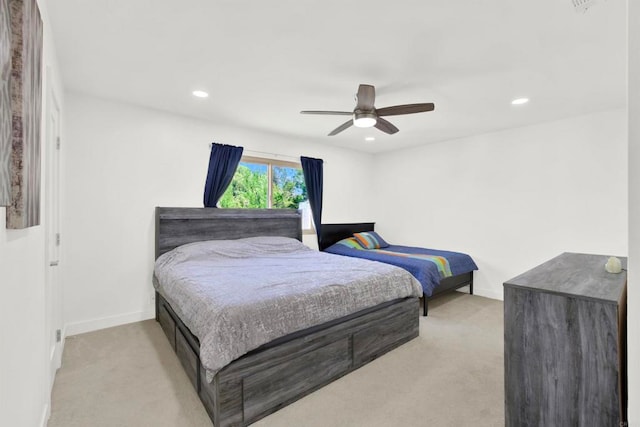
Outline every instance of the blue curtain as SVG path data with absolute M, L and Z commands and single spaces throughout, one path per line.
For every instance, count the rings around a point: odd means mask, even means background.
M 306 157 L 301 157 L 301 163 L 303 172 L 309 201 L 317 234 L 318 243 L 320 242 L 321 228 L 322 203 L 323 191 L 323 161 L 324 160 Z
M 232 180 L 242 155 L 243 147 L 239 147 L 228 145 L 213 143 L 212 145 L 204 193 L 204 207 L 216 207 L 217 203 L 222 196 Z

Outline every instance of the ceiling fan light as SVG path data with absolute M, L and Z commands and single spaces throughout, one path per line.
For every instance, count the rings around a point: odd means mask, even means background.
M 354 115 L 353 122 L 354 126 L 362 128 L 366 128 L 375 126 L 377 122 L 377 116 L 373 113 L 366 113 L 356 112 Z

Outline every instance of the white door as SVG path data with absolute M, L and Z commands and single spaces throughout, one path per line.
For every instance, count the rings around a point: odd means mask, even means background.
M 50 381 L 49 386 L 49 394 L 57 371 L 61 364 L 62 346 L 61 340 L 62 336 L 62 325 L 61 292 L 59 275 L 60 251 L 60 126 L 60 108 L 51 84 L 49 88 L 46 128 L 46 193 L 45 197 L 46 203 L 46 243 L 47 247 L 46 266 L 46 288 L 45 292 L 48 340 Z

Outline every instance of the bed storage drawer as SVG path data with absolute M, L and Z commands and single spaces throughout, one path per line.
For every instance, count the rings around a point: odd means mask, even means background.
M 419 323 L 414 321 L 415 313 L 408 311 L 401 312 L 389 311 L 381 322 L 378 322 L 365 330 L 359 331 L 353 334 L 353 358 L 354 366 L 359 366 L 371 361 L 393 348 L 398 346 L 398 343 L 408 341 L 418 336 L 419 332 Z M 403 331 L 400 335 L 398 331 Z
M 176 328 L 175 338 L 176 336 L 176 344 L 175 351 L 189 379 L 192 383 L 197 391 L 199 390 L 198 384 L 199 370 L 199 360 L 198 355 L 190 345 L 187 339 L 180 328 Z
M 295 400 L 300 396 L 318 388 L 347 372 L 351 364 L 350 346 L 349 337 L 345 338 L 309 352 L 302 356 L 271 367 L 246 377 L 243 382 L 244 415 L 246 419 L 251 419 L 267 412 L 281 403 Z M 310 373 L 310 366 L 315 367 Z
M 164 299 L 158 303 L 158 320 L 162 329 L 165 333 L 172 347 L 175 351 L 176 345 L 176 325 L 174 320 L 170 314 L 167 308 L 164 304 Z
M 337 340 L 324 340 L 324 344 L 307 342 L 302 338 L 296 340 L 290 348 L 293 352 L 282 353 L 273 348 L 268 357 L 249 355 L 252 360 L 239 370 L 221 370 L 212 383 L 207 383 L 204 367 L 200 366 L 200 398 L 205 402 L 205 406 L 216 427 L 245 426 L 271 413 L 349 372 L 352 367 L 350 335 L 338 332 Z

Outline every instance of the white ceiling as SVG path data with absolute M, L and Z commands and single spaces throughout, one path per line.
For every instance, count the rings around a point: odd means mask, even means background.
M 47 2 L 57 53 L 66 89 L 259 131 L 372 152 L 379 152 L 616 108 L 626 107 L 626 4 L 624 0 L 601 0 L 585 13 L 575 13 L 571 0 L 407 0 L 386 1 L 310 0 L 101 0 L 56 0 Z M 350 111 L 355 107 L 354 95 L 360 82 L 377 86 L 377 108 L 404 103 L 435 102 L 434 112 L 388 118 L 401 132 L 391 136 L 374 129 L 351 128 L 335 137 L 325 135 L 345 121 L 346 117 L 300 115 L 300 109 Z M 197 88 L 211 93 L 209 99 L 195 99 L 190 93 Z M 510 105 L 512 98 L 530 97 L 531 103 L 517 107 Z M 364 136 L 376 136 L 375 142 L 364 142 Z

